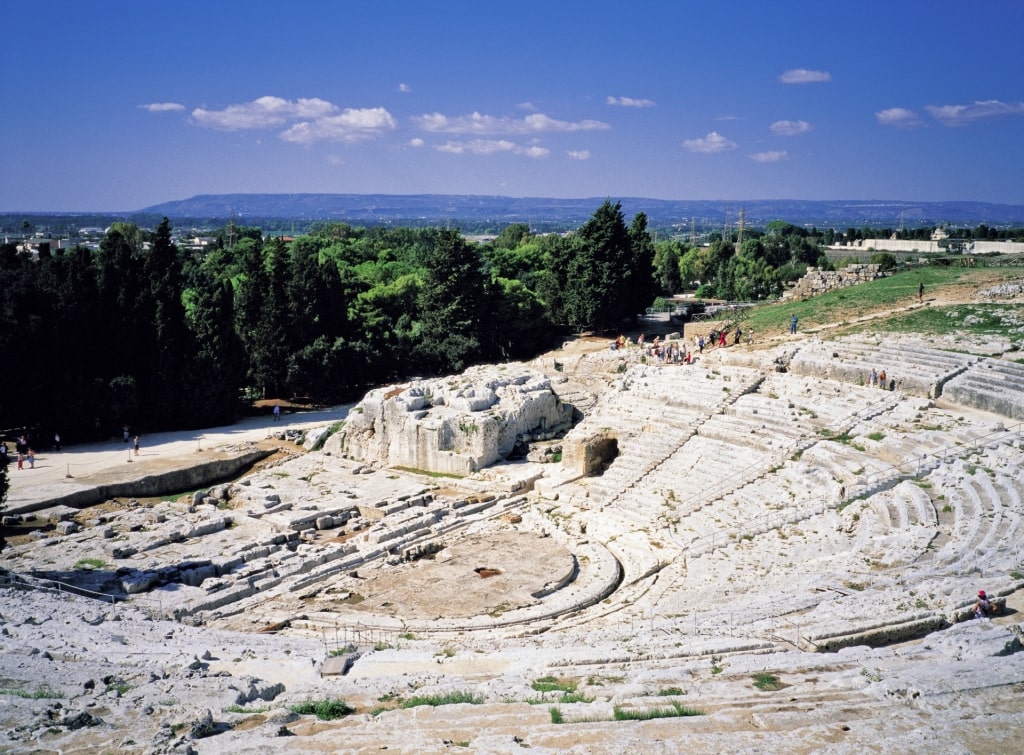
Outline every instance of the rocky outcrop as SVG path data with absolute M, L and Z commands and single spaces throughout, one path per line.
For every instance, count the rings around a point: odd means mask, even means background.
M 566 431 L 571 425 L 573 409 L 558 398 L 548 377 L 521 364 L 473 367 L 461 375 L 413 382 L 399 387 L 392 386 L 373 390 L 350 412 L 343 430 L 329 440 L 324 449 L 365 463 L 402 467 L 453 475 L 469 475 L 509 455 L 533 441 L 550 439 Z

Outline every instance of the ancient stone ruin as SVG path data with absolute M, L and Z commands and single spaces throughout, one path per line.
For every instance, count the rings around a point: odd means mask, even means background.
M 978 357 L 917 339 L 860 337 L 827 341 L 813 337 L 706 350 L 695 365 L 650 364 L 639 347 L 558 356 L 376 390 L 350 409 L 342 424 L 306 433 L 310 450 L 273 461 L 234 481 L 162 500 L 122 500 L 98 512 L 51 501 L 28 516 L 77 526 L 47 527 L 5 552 L 0 621 L 4 685 L 17 690 L 0 720 L 14 749 L 175 752 L 313 751 L 484 751 L 676 752 L 684 748 L 735 751 L 1012 751 L 1024 734 L 1018 688 L 1024 676 L 1018 594 L 1024 583 L 1024 433 L 1020 415 L 1024 366 L 998 355 Z M 344 700 L 357 711 L 340 722 L 319 721 L 304 703 Z M 970 619 L 979 587 L 1003 605 L 1003 613 L 985 621 Z M 892 375 L 884 388 L 866 382 L 872 367 Z M 664 720 L 682 709 L 699 715 Z
M 429 380 L 419 380 L 407 385 L 371 390 L 351 412 L 343 430 L 328 442 L 327 450 L 363 463 L 458 475 L 470 475 L 526 447 L 534 441 L 549 439 L 565 432 L 572 420 L 572 407 L 563 403 L 544 374 L 517 364 L 507 364 L 500 367 L 474 367 L 459 375 Z
M 834 290 L 856 285 L 860 283 L 877 279 L 885 275 L 878 264 L 852 264 L 840 270 L 831 271 L 808 267 L 807 272 L 795 285 L 784 293 L 783 298 L 798 300 L 802 300 Z

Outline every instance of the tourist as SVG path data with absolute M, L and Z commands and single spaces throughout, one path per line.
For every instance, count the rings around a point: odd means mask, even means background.
M 20 451 L 17 455 L 17 469 L 21 471 L 24 467 L 24 455 Z
M 884 369 L 879 373 L 878 380 L 878 387 L 884 390 L 888 389 L 887 388 L 887 377 Z
M 978 598 L 972 609 L 975 618 L 988 618 L 995 613 L 995 608 L 984 590 L 979 590 L 978 594 Z
M 875 368 L 872 368 L 869 378 L 869 386 L 873 388 L 877 387 L 878 381 L 878 374 Z
M 35 453 L 31 446 L 28 450 L 26 458 L 28 462 L 30 469 L 34 469 Z
M 790 322 L 790 334 L 796 334 L 798 325 L 798 317 L 794 314 L 792 314 Z
M 134 455 L 137 456 L 139 455 L 140 447 L 140 440 L 138 435 L 134 435 Z
M 918 293 L 919 304 L 920 303 L 921 303 L 923 299 L 924 288 L 923 281 L 919 282 Z
M 0 444 L 0 467 L 6 467 L 9 462 L 9 449 L 5 441 Z
M 57 452 L 61 452 L 61 438 L 59 433 L 55 433 L 54 438 L 54 445 Z
M 273 421 L 277 422 L 280 421 L 280 404 L 275 404 L 273 408 Z
M 128 443 L 130 435 L 128 424 L 124 424 L 122 428 L 123 438 L 123 443 Z

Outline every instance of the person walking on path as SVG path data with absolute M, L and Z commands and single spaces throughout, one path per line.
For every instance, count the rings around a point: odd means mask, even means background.
M 280 404 L 275 404 L 273 408 L 273 421 L 277 422 L 280 421 Z
M 140 445 L 140 440 L 138 435 L 134 435 L 134 455 L 137 456 L 139 455 Z
M 922 303 L 923 299 L 924 288 L 923 281 L 919 282 L 918 293 L 918 297 L 919 303 Z
M 790 322 L 790 334 L 796 334 L 797 330 L 798 322 L 798 317 L 794 314 L 792 314 Z

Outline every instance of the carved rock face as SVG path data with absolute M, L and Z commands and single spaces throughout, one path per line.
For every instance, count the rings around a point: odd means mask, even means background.
M 518 439 L 540 435 L 548 436 L 568 428 L 571 422 L 571 408 L 562 404 L 546 376 L 521 364 L 476 366 L 459 375 L 413 382 L 407 385 L 373 390 L 350 413 L 344 429 L 337 437 L 338 452 L 347 457 L 373 464 L 408 467 L 433 472 L 462 475 L 471 474 L 510 455 Z

